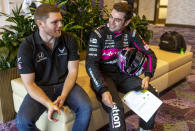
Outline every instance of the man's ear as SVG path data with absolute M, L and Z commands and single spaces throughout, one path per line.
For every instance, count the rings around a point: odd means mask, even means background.
M 41 27 L 43 24 L 44 23 L 40 20 L 36 20 L 36 23 L 38 27 Z
M 130 19 L 125 21 L 125 26 L 128 26 L 130 22 Z

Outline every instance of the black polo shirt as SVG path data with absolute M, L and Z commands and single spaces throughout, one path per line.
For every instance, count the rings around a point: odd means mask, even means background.
M 54 46 L 53 51 L 43 43 L 41 39 L 38 31 L 36 31 L 36 32 L 26 38 L 22 43 L 19 48 L 17 61 L 17 65 L 19 74 L 22 74 L 35 73 L 35 83 L 40 86 L 55 85 L 64 82 L 66 77 L 68 73 L 68 61 L 72 61 L 80 59 L 79 58 L 77 44 L 77 42 L 75 38 L 71 35 L 67 33 L 63 32 L 61 36 L 56 39 Z

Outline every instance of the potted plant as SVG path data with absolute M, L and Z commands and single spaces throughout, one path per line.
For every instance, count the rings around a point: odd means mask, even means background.
M 107 17 L 103 17 L 103 15 L 104 13 L 104 16 L 108 16 L 108 12 L 106 8 L 104 7 L 100 8 L 99 5 L 99 0 L 93 3 L 92 0 L 76 0 L 72 1 L 68 1 L 65 6 L 66 8 L 66 15 L 63 15 L 64 22 L 74 21 L 75 22 L 74 24 L 82 27 L 84 27 L 78 30 L 73 30 L 78 37 L 80 39 L 78 39 L 80 54 L 81 59 L 85 59 L 86 55 L 86 49 L 90 33 L 94 28 L 104 24 L 107 22 Z M 66 0 L 61 0 L 64 1 Z
M 1 36 L 0 43 L 0 105 L 1 109 L 0 110 L 0 120 L 4 122 L 8 121 L 14 118 L 15 114 L 13 103 L 12 93 L 10 81 L 15 78 L 19 77 L 16 67 L 16 61 L 18 48 L 20 44 L 24 40 L 26 36 L 30 35 L 36 28 L 36 27 L 33 20 L 29 17 L 25 17 L 24 15 L 21 15 L 21 10 L 22 6 L 21 5 L 18 9 L 17 5 L 16 8 L 12 11 L 11 15 L 8 15 L 4 13 L 0 12 L 0 16 L 4 16 L 8 19 L 5 20 L 11 24 L 12 25 L 2 27 L 1 29 L 0 36 Z
M 138 15 L 136 15 L 132 17 L 130 23 L 130 25 L 129 26 L 137 31 L 142 38 L 146 43 L 149 43 L 150 38 L 153 36 L 153 31 L 148 29 L 149 22 L 143 14 L 142 18 Z

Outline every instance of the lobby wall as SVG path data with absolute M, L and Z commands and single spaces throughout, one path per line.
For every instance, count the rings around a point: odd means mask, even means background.
M 116 0 L 104 0 L 104 4 L 109 11 L 110 12 L 112 8 L 115 1 Z
M 146 16 L 147 20 L 152 21 L 154 21 L 155 9 L 155 1 L 157 0 L 139 0 L 138 14 L 141 18 L 144 14 Z
M 9 14 L 11 13 L 11 10 L 16 8 L 16 4 L 18 7 L 22 4 L 23 0 L 0 0 L 0 11 L 4 13 Z
M 182 25 L 186 25 L 195 26 L 195 0 L 169 0 L 168 3 L 168 9 L 167 13 L 166 24 L 171 24 Z
M 107 8 L 109 11 L 110 14 L 112 8 L 115 2 L 116 3 L 122 1 L 120 0 L 104 0 L 104 5 L 108 7 Z

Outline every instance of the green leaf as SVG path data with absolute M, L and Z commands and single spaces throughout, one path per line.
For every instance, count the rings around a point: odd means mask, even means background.
M 83 29 L 83 27 L 79 25 L 75 25 L 69 28 L 70 30 L 79 29 Z
M 16 60 L 18 49 L 19 46 L 24 39 L 34 31 L 38 28 L 37 27 L 34 22 L 34 20 L 30 17 L 26 17 L 22 14 L 20 14 L 22 6 L 22 3 L 19 8 L 17 5 L 12 11 L 11 16 L 0 12 L 0 16 L 1 15 L 7 16 L 6 21 L 10 22 L 10 25 L 0 29 L 2 30 L 0 33 L 1 37 L 2 36 L 0 40 L 0 55 L 1 60 L 0 61 L 0 70 L 9 68 L 17 66 L 16 65 Z M 5 52 L 3 53 L 1 53 L 1 52 Z
M 9 49 L 6 47 L 0 47 L 0 61 L 2 61 L 2 58 L 7 58 L 9 54 Z
M 8 68 L 11 68 L 11 66 L 10 62 L 7 61 L 6 63 Z
M 18 42 L 14 41 L 13 40 L 12 45 L 15 46 L 19 45 Z
M 59 3 L 57 7 L 60 8 L 64 6 L 64 4 L 65 6 L 67 2 L 68 4 L 68 0 L 67 0 L 63 2 L 60 3 L 60 5 Z
M 64 25 L 65 26 L 61 29 L 64 31 L 66 31 L 68 27 L 69 26 L 75 22 L 69 22 L 68 24 Z
M 142 17 L 141 19 L 140 16 L 136 15 L 138 16 L 133 16 L 131 19 L 130 23 L 130 27 L 137 30 L 137 31 L 143 39 L 144 41 L 149 42 L 149 40 L 152 36 L 153 35 L 153 31 L 149 30 L 148 31 L 147 25 L 148 27 L 149 23 L 146 18 L 147 17 L 143 16 Z
M 6 14 L 7 13 L 0 12 L 0 16 L 10 17 L 10 15 Z

